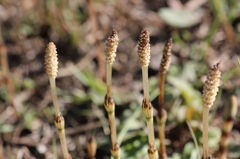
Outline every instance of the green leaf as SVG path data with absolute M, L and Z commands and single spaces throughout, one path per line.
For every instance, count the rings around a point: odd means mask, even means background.
M 123 145 L 124 145 L 121 150 L 121 157 L 123 158 L 132 159 L 141 158 L 145 159 L 146 157 L 148 147 L 147 144 L 147 136 L 143 136 L 143 134 L 141 133 L 136 133 L 138 134 L 133 134 L 133 136 L 124 142 Z
M 209 141 L 208 139 L 209 143 L 209 147 L 210 147 L 216 150 L 217 148 L 218 150 L 219 143 L 221 136 L 221 129 L 218 127 L 210 127 L 209 130 L 209 134 L 208 132 L 209 136 Z
M 183 152 L 184 155 L 189 157 L 194 149 L 194 144 L 191 142 L 189 142 L 185 144 Z
M 94 103 L 98 105 L 102 105 L 104 102 L 105 92 L 99 92 L 93 89 L 94 90 L 90 90 L 88 94 L 90 98 L 93 102 Z
M 128 131 L 133 129 L 138 128 L 139 125 L 141 125 L 137 119 L 141 113 L 141 109 L 137 108 L 138 105 L 135 103 L 131 103 L 131 106 L 129 107 L 135 107 L 135 110 L 133 112 L 129 112 L 129 110 L 125 110 L 124 113 L 126 115 L 128 115 L 130 113 L 132 114 L 128 116 L 130 117 L 126 119 L 128 120 L 126 120 L 122 122 L 123 124 L 123 128 L 122 126 L 121 130 L 118 135 L 118 141 L 120 144 L 123 140 Z
M 87 86 L 99 93 L 105 93 L 106 91 L 106 87 L 103 81 L 99 79 L 98 79 L 94 76 L 93 72 L 92 72 L 89 70 L 84 70 L 80 71 L 75 65 L 71 64 L 71 69 L 69 69 L 70 72 L 86 86 Z
M 192 11 L 182 8 L 184 9 L 174 10 L 176 9 L 166 8 L 161 8 L 158 13 L 161 18 L 169 25 L 180 28 L 184 28 L 191 27 L 195 25 L 200 22 L 203 16 L 203 11 L 201 10 Z
M 191 156 L 191 158 L 197 159 L 201 159 L 201 156 L 197 140 L 196 136 L 189 122 L 186 122 L 187 124 L 193 139 L 195 148 L 196 148 L 195 151 L 192 151 Z
M 14 128 L 14 126 L 10 124 L 2 124 L 4 125 L 0 125 L 0 133 L 9 133 L 13 132 Z
M 170 83 L 178 89 L 180 90 L 181 94 L 185 100 L 186 104 L 189 106 L 191 106 L 200 111 L 202 110 L 201 107 L 201 95 L 198 91 L 194 89 L 192 85 L 185 80 L 178 78 L 173 77 L 169 77 L 168 80 Z
M 196 90 L 194 88 L 190 83 L 183 79 L 174 77 L 168 77 L 167 79 L 169 83 L 170 83 L 180 91 L 182 96 L 183 97 L 187 107 L 186 118 L 190 120 L 194 119 L 198 119 L 202 116 L 200 114 L 202 109 L 201 102 L 201 94 Z
M 33 79 L 29 78 L 25 78 L 23 81 L 23 87 L 27 89 L 31 89 L 35 88 L 36 83 L 35 82 Z
M 84 92 L 84 91 L 79 89 L 75 89 L 73 92 L 73 94 L 68 98 L 72 98 L 73 102 L 83 102 L 89 100 L 90 100 L 90 99 L 89 95 Z
M 21 28 L 20 28 L 22 33 L 26 36 L 33 34 L 34 29 L 33 28 L 31 25 L 24 23 L 22 25 L 21 23 Z
M 181 159 L 181 158 L 180 154 L 174 152 L 172 155 L 173 156 L 168 159 Z
M 35 110 L 30 110 L 25 113 L 24 114 L 23 119 L 24 117 L 24 124 L 26 128 L 31 129 L 33 121 L 37 113 Z

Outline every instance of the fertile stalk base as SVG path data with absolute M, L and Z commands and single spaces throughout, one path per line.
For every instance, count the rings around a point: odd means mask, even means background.
M 113 144 L 111 150 L 111 154 L 114 158 L 115 159 L 120 159 L 120 151 L 121 151 L 120 147 L 118 143 L 114 143 L 116 144 Z
M 62 152 L 63 152 L 64 159 L 71 159 L 71 157 L 68 152 L 67 144 L 65 134 L 65 129 L 64 127 L 65 123 L 64 118 L 61 113 L 59 113 L 55 115 L 54 120 L 55 126 L 57 127 L 60 140 L 62 148 Z
M 88 155 L 90 159 L 95 159 L 97 147 L 97 144 L 95 139 L 92 135 L 88 140 L 87 145 Z
M 153 146 L 149 145 L 148 154 L 149 159 L 158 159 L 158 153 L 156 148 L 153 148 L 156 146 Z

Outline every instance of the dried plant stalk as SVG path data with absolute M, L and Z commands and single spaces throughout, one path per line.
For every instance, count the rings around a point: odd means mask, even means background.
M 228 15 L 227 17 L 225 10 L 224 11 L 225 6 L 224 8 L 224 3 L 222 1 L 214 0 L 210 0 L 212 1 L 208 1 L 212 4 L 212 7 L 214 11 L 213 13 L 215 13 L 216 18 L 218 18 L 224 32 L 225 32 L 226 40 L 231 41 L 233 40 L 234 36 L 234 28 L 232 26 L 230 21 L 228 21 Z
M 105 71 L 104 66 L 105 68 L 104 64 L 103 57 L 102 59 L 104 51 L 103 50 L 100 39 L 98 35 L 99 27 L 97 19 L 96 13 L 93 6 L 94 1 L 92 0 L 87 0 L 87 8 L 90 20 L 92 25 L 90 26 L 92 26 L 92 30 L 96 45 L 96 48 L 97 52 L 96 50 L 97 55 L 96 55 L 98 63 L 98 72 L 101 79 L 104 79 L 105 77 L 106 72 Z
M 237 97 L 235 96 L 231 96 L 228 102 L 228 103 L 225 108 L 224 114 L 224 118 L 222 130 L 222 134 L 220 142 L 220 147 L 218 152 L 219 156 L 219 159 L 226 159 L 227 157 L 228 152 L 227 151 L 227 147 L 229 143 L 229 136 L 233 126 L 235 118 L 236 118 L 238 108 L 238 104 Z
M 88 141 L 87 144 L 88 155 L 90 159 L 95 159 L 97 147 L 97 144 L 95 139 L 94 136 L 91 136 Z
M 160 143 L 159 154 L 159 159 L 167 159 L 168 157 L 166 152 L 165 139 L 165 126 L 167 118 L 167 113 L 164 108 L 161 113 L 162 116 L 161 117 L 157 116 L 157 121 L 158 131 L 158 135 Z
M 169 68 L 171 60 L 171 55 L 172 45 L 173 43 L 171 37 L 166 44 L 163 53 L 163 55 L 160 66 L 160 74 L 159 91 L 159 95 L 158 102 L 159 106 L 158 113 L 157 121 L 158 125 L 158 134 L 160 142 L 160 150 L 159 154 L 160 159 L 167 159 L 166 147 L 164 142 L 165 140 L 165 125 L 167 117 L 167 114 L 164 107 L 164 89 L 165 79 L 165 75 Z
M 7 87 L 9 98 L 9 100 L 12 104 L 13 102 L 13 98 L 15 94 L 15 90 L 13 82 L 9 72 L 9 66 L 7 58 L 7 47 L 3 44 L 0 43 L 0 54 L 1 60 L 2 76 L 3 80 Z
M 203 104 L 203 159 L 208 159 L 210 156 L 208 148 L 208 120 L 209 110 L 212 106 L 217 94 L 219 85 L 220 85 L 220 79 L 221 73 L 219 69 L 220 69 L 220 62 L 215 65 L 214 65 L 212 69 L 209 70 L 207 74 L 207 78 L 205 82 L 205 86 L 204 86 L 202 98 Z
M 46 72 L 49 78 L 52 96 L 54 107 L 55 112 L 54 119 L 55 126 L 57 127 L 60 140 L 62 148 L 64 159 L 71 159 L 71 155 L 68 152 L 68 151 L 65 134 L 65 123 L 64 118 L 61 113 L 59 109 L 57 96 L 56 91 L 56 87 L 55 80 L 57 76 L 58 66 L 58 61 L 56 47 L 53 42 L 50 42 L 47 47 L 45 57 L 45 62 Z
M 150 101 L 149 95 L 148 76 L 148 66 L 150 62 L 150 41 L 149 34 L 150 34 L 147 30 L 143 30 L 140 35 L 138 46 L 138 50 L 139 62 L 142 68 L 143 87 L 144 91 L 144 98 L 142 102 L 142 111 L 146 119 L 147 126 L 148 130 L 148 140 L 149 144 L 148 155 L 150 159 L 157 159 L 158 157 L 158 153 L 156 149 L 154 133 L 153 114 L 153 107 Z
M 105 49 L 106 54 L 107 72 L 107 93 L 105 97 L 105 100 L 104 105 L 106 110 L 108 114 L 110 130 L 111 134 L 111 149 L 110 149 L 112 156 L 116 159 L 120 159 L 120 147 L 117 141 L 117 135 L 115 117 L 115 104 L 112 97 L 112 93 L 111 89 L 112 85 L 112 65 L 115 60 L 118 43 L 119 39 L 118 38 L 117 31 L 113 29 L 112 34 L 108 39 L 106 45 L 106 51 Z

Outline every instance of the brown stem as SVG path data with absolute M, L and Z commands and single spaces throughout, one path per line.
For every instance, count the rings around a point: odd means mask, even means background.
M 234 96 L 231 96 L 228 102 L 228 103 L 225 108 L 224 113 L 224 119 L 222 129 L 222 134 L 221 139 L 219 144 L 220 146 L 218 153 L 219 157 L 219 159 L 223 159 L 227 158 L 228 153 L 227 149 L 229 142 L 229 137 L 232 130 L 234 124 L 234 120 L 236 117 L 238 109 L 238 102 L 237 97 L 233 95 Z
M 159 91 L 159 96 L 158 101 L 159 107 L 158 114 L 159 118 L 162 118 L 163 114 L 162 115 L 163 111 L 164 107 L 163 108 L 164 102 L 164 91 L 165 77 L 165 73 L 162 73 L 161 71 L 160 76 Z
M 227 147 L 229 143 L 229 139 L 230 133 L 232 129 L 234 122 L 234 120 L 229 120 L 231 121 L 224 121 L 222 130 L 222 134 L 220 142 L 219 153 L 218 151 L 219 155 L 219 159 L 226 159 L 227 157 L 228 152 L 227 151 Z
M 162 159 L 167 159 L 167 156 L 165 144 L 164 142 L 165 138 L 165 126 L 159 126 L 158 129 L 158 134 L 160 141 L 160 148 L 159 152 L 160 152 L 159 158 Z
M 5 45 L 3 44 L 1 44 L 0 47 L 1 63 L 3 75 L 2 76 L 6 86 L 7 86 L 9 97 L 9 101 L 12 103 L 13 98 L 15 93 L 14 86 L 12 80 L 10 76 L 9 70 L 9 66 L 7 58 L 7 49 Z
M 93 3 L 92 0 L 87 0 L 88 4 L 88 11 L 90 19 L 92 23 L 92 29 L 96 44 L 97 50 L 97 56 L 99 71 L 98 70 L 100 78 L 103 79 L 105 78 L 105 75 L 104 62 L 102 58 L 103 56 L 103 49 L 100 41 L 98 35 L 99 26 L 98 25 L 95 11 L 94 11 L 92 3 Z
M 14 103 L 15 89 L 13 81 L 10 75 L 9 69 L 9 65 L 7 57 L 7 48 L 4 43 L 1 37 L 1 27 L 0 29 L 0 54 L 2 73 L 2 79 L 5 86 L 6 84 L 8 95 L 8 100 L 11 105 L 12 105 L 14 112 L 14 114 L 16 118 L 19 117 L 17 109 Z
M 160 142 L 159 158 L 162 159 L 167 159 L 167 156 L 165 142 L 164 143 L 165 139 L 165 125 L 167 117 L 167 114 L 165 110 L 163 108 L 162 110 L 162 115 L 161 119 L 158 115 L 157 119 L 158 127 L 158 135 Z
M 159 107 L 157 120 L 158 122 L 158 135 L 160 142 L 160 147 L 159 154 L 160 152 L 159 158 L 162 159 L 167 159 L 167 156 L 166 149 L 164 141 L 165 141 L 165 124 L 167 116 L 167 114 L 164 108 L 164 92 L 165 76 L 165 72 L 160 72 L 160 76 L 159 91 L 160 95 L 159 93 L 158 103 L 159 101 Z

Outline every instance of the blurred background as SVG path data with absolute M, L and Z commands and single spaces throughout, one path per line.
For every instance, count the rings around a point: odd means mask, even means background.
M 165 91 L 165 107 L 168 113 L 168 118 L 166 128 L 166 139 L 167 153 L 171 159 L 178 159 L 183 158 L 194 159 L 199 158 L 201 149 L 201 113 L 202 109 L 201 94 L 208 69 L 221 60 L 222 73 L 220 90 L 211 112 L 209 136 L 210 152 L 215 156 L 219 146 L 224 108 L 230 96 L 235 94 L 239 99 L 240 87 L 240 69 L 237 64 L 240 59 L 240 1 L 232 0 L 147 0 L 58 0 L 54 1 L 48 0 L 0 0 L 0 53 L 1 58 L 0 83 L 0 159 L 62 158 L 62 154 L 56 127 L 53 122 L 54 109 L 53 109 L 49 81 L 44 70 L 44 58 L 46 46 L 52 40 L 57 47 L 59 62 L 59 70 L 56 82 L 60 108 L 64 116 L 68 147 L 73 159 L 87 159 L 86 142 L 91 135 L 95 136 L 98 145 L 97 154 L 97 159 L 110 159 L 110 140 L 107 114 L 103 106 L 104 97 L 106 93 L 105 82 L 105 73 L 104 52 L 106 39 L 111 35 L 112 29 L 117 29 L 120 40 L 116 60 L 113 65 L 113 96 L 116 106 L 118 138 L 122 149 L 122 158 L 133 159 L 146 159 L 147 147 L 147 129 L 141 110 L 141 101 L 143 97 L 141 68 L 138 62 L 137 49 L 137 42 L 142 29 L 150 30 L 151 62 L 149 68 L 149 74 L 150 94 L 154 107 L 157 108 L 159 66 L 164 46 L 167 40 L 172 36 L 174 44 L 172 54 L 172 62 L 166 78 Z M 240 116 L 238 112 L 230 138 L 229 153 L 229 159 L 240 158 Z

